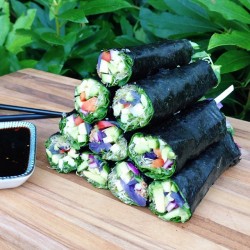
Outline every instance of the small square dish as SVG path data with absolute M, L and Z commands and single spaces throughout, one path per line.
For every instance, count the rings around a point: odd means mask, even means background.
M 36 153 L 36 129 L 35 125 L 29 122 L 23 121 L 16 121 L 12 122 L 0 122 L 0 189 L 12 188 L 17 187 L 21 185 L 31 176 L 34 171 L 35 167 Z

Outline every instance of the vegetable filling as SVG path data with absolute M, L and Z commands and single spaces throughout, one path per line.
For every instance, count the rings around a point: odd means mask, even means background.
M 127 156 L 127 142 L 125 138 L 123 136 L 122 130 L 116 126 L 114 122 L 104 121 L 99 121 L 99 123 L 98 121 L 92 130 L 91 129 L 89 147 L 91 151 L 97 154 L 101 154 L 103 159 L 115 161 L 119 161 L 125 159 Z
M 104 118 L 106 116 L 108 108 L 109 102 L 109 91 L 106 89 L 107 88 L 97 81 L 93 79 L 84 79 L 80 85 L 76 87 L 75 92 L 75 109 L 79 112 L 81 117 L 86 121 L 90 123 L 94 121 L 100 120 Z
M 97 70 L 97 72 L 102 81 L 105 85 L 110 86 L 122 85 L 122 84 L 127 82 L 127 81 L 130 77 L 132 73 L 132 68 L 133 62 L 132 58 L 127 55 L 122 51 L 114 50 L 116 49 L 112 49 L 108 51 L 103 51 L 100 55 L 98 59 Z
M 99 188 L 103 188 L 107 189 L 107 185 L 108 175 L 110 173 L 110 169 L 106 161 L 101 159 L 98 155 L 95 155 L 91 153 L 85 152 L 80 154 L 81 163 L 78 165 L 77 170 L 77 175 L 78 175 L 85 178 L 88 182 L 92 183 L 95 187 Z
M 175 163 L 176 155 L 168 144 L 162 140 L 157 137 L 155 137 L 148 135 L 145 136 L 141 133 L 136 133 L 132 138 L 129 147 L 129 154 L 131 158 L 136 164 L 142 172 L 143 171 L 148 176 L 155 179 L 165 179 L 169 177 L 174 173 L 175 169 Z
M 72 148 L 69 141 L 68 142 L 67 138 L 62 135 L 58 133 L 53 135 L 47 140 L 45 144 L 46 150 L 46 154 L 49 161 L 51 167 L 59 172 L 66 173 L 72 172 L 72 171 L 76 170 L 77 166 L 79 162 L 79 152 Z
M 127 162 L 123 161 L 116 164 L 116 165 L 113 169 L 108 178 L 108 186 L 111 191 L 116 197 L 122 201 L 127 204 L 141 206 L 146 206 L 148 194 L 147 189 L 147 184 L 140 175 L 139 171 L 131 162 Z
M 149 200 L 150 204 L 149 207 L 153 213 L 157 214 L 161 219 L 169 221 L 180 222 L 184 222 L 188 220 L 191 216 L 191 212 L 188 204 L 175 183 L 171 180 L 167 180 L 162 182 L 156 181 L 150 184 L 148 189 L 149 191 Z
M 122 128 L 126 131 L 132 130 L 136 128 L 142 127 L 148 124 L 153 115 L 153 108 L 151 102 L 144 91 L 140 88 L 134 85 L 127 85 L 117 90 L 114 98 L 112 107 L 114 116 L 117 118 Z
M 71 140 L 72 144 L 73 147 L 78 150 L 79 149 L 87 144 L 90 131 L 91 128 L 89 124 L 85 122 L 84 121 L 80 116 L 79 114 L 74 113 L 66 117 L 61 120 L 59 125 L 61 132 Z

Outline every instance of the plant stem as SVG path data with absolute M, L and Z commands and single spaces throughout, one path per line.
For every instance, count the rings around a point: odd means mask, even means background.
M 59 36 L 60 34 L 60 24 L 58 19 L 55 15 L 56 30 L 57 35 Z

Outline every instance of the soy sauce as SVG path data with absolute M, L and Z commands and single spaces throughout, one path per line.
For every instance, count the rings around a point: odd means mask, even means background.
M 29 155 L 30 147 L 29 142 L 30 144 L 30 132 L 28 128 L 22 127 L 17 128 L 0 129 L 0 177 L 10 176 L 14 176 L 22 174 L 25 172 L 28 166 Z

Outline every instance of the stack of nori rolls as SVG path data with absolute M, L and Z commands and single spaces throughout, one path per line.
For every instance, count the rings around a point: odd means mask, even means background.
M 210 64 L 206 61 L 192 62 L 193 44 L 187 40 L 183 39 L 174 41 L 164 41 L 153 44 L 123 49 L 112 49 L 102 51 L 97 61 L 97 72 L 101 81 L 90 78 L 84 79 L 80 85 L 76 86 L 74 100 L 75 110 L 63 116 L 59 124 L 59 132 L 49 138 L 45 143 L 48 160 L 52 168 L 61 173 L 74 172 L 97 188 L 109 189 L 113 195 L 126 204 L 140 206 L 147 206 L 162 219 L 177 222 L 184 222 L 188 220 L 203 197 L 222 172 L 239 161 L 240 152 L 231 135 L 227 132 L 226 119 L 213 100 L 199 100 L 210 89 L 216 86 L 218 82 L 217 78 Z

